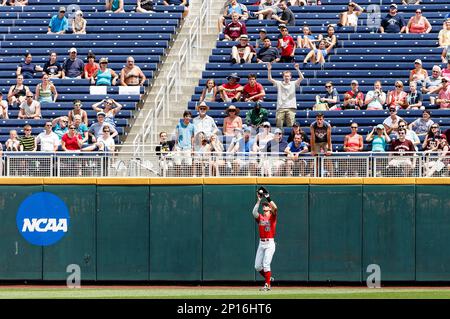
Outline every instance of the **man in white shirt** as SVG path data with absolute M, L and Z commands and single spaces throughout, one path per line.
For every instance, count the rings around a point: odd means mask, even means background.
M 294 66 L 298 73 L 299 78 L 295 82 L 291 81 L 292 75 L 290 71 L 283 71 L 283 81 L 278 81 L 273 79 L 271 73 L 272 66 L 269 62 L 267 65 L 268 75 L 268 79 L 273 85 L 277 87 L 277 100 L 276 123 L 276 127 L 282 129 L 285 122 L 287 127 L 292 127 L 295 121 L 296 109 L 297 109 L 296 94 L 296 90 L 299 86 L 304 77 L 302 73 L 299 68 L 299 64 L 297 62 Z
M 209 105 L 208 107 L 205 102 L 203 102 L 196 106 L 196 108 L 199 113 L 199 115 L 193 119 L 194 131 L 194 136 L 199 132 L 204 132 L 204 133 L 208 139 L 209 139 L 212 134 L 217 134 L 219 131 L 215 122 L 214 119 L 206 114 L 209 109 Z
M 39 145 L 40 143 L 40 151 L 45 152 L 54 152 L 57 150 L 60 143 L 59 139 L 57 135 L 57 134 L 52 131 L 52 123 L 49 121 L 45 123 L 44 132 L 40 133 L 37 137 L 36 140 L 36 144 Z

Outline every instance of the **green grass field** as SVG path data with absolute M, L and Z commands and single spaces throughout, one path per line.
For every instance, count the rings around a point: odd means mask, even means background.
M 22 298 L 31 299 L 38 298 L 49 299 L 74 299 L 78 298 L 109 299 L 147 298 L 156 299 L 250 299 L 400 299 L 450 299 L 450 288 L 382 288 L 378 289 L 360 288 L 313 288 L 275 287 L 269 292 L 259 292 L 257 287 L 225 287 L 221 288 L 215 287 L 172 287 L 168 288 L 148 287 L 125 288 L 115 287 L 105 287 L 99 288 L 90 286 L 79 289 L 57 288 L 14 287 L 0 288 L 0 299 L 18 299 Z

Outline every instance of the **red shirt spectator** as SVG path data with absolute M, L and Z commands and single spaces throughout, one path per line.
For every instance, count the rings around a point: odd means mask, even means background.
M 277 47 L 282 50 L 281 51 L 281 56 L 284 57 L 288 57 L 292 56 L 293 52 L 295 49 L 295 42 L 293 38 L 286 32 L 283 36 L 283 37 L 278 39 L 278 43 Z
M 237 13 L 233 13 L 231 22 L 227 24 L 224 30 L 225 39 L 228 40 L 233 40 L 233 41 L 240 37 L 243 34 L 247 34 L 247 31 L 246 26 L 243 22 L 239 21 L 239 17 Z
M 228 82 L 226 83 L 222 84 L 223 88 L 230 90 L 234 90 L 232 91 L 227 92 L 227 97 L 231 99 L 232 99 L 237 95 L 238 91 L 237 89 L 241 87 L 242 86 L 238 83 L 234 83 L 234 84 Z
M 395 152 L 394 156 L 395 155 L 403 155 L 400 153 L 407 152 L 415 152 L 415 149 L 413 144 L 410 140 L 404 139 L 402 142 L 401 139 L 397 139 L 391 142 L 390 152 Z
M 449 77 L 444 77 L 442 80 L 443 87 L 439 92 L 438 97 L 435 103 L 439 104 L 441 109 L 449 109 L 450 107 L 450 87 L 449 83 L 450 79 Z
M 251 73 L 248 77 L 249 81 L 243 88 L 243 100 L 246 102 L 253 102 L 262 101 L 265 95 L 265 91 L 262 85 L 256 81 L 256 76 L 252 74 Z
M 70 137 L 68 133 L 67 133 L 63 135 L 62 140 L 65 144 L 65 146 L 66 150 L 77 151 L 81 149 L 80 144 L 79 146 L 78 140 L 82 140 L 82 138 L 80 134 L 76 134 L 71 137 Z

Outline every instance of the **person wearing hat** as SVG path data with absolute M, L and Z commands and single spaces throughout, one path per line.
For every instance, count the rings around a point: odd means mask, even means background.
M 374 127 L 373 127 L 372 131 L 368 134 L 366 138 L 366 142 L 371 143 L 371 151 L 374 152 L 386 152 L 386 147 L 391 141 L 391 139 L 387 133 L 383 124 L 379 124 Z
M 111 98 L 108 99 L 103 99 L 103 100 L 92 105 L 92 107 L 97 113 L 102 112 L 106 113 L 105 114 L 105 122 L 115 127 L 115 120 L 114 122 L 115 117 L 119 112 L 122 108 L 124 106 Z M 103 102 L 103 108 L 99 107 Z
M 287 0 L 280 0 L 278 6 L 281 11 L 281 15 L 276 14 L 272 14 L 272 19 L 276 20 L 279 24 L 284 24 L 287 26 L 295 26 L 295 17 L 293 13 L 289 8 L 287 4 Z
M 64 62 L 62 68 L 62 78 L 74 78 L 81 79 L 84 69 L 84 62 L 80 59 L 77 56 L 77 49 L 73 47 L 69 50 L 69 56 Z
M 266 29 L 262 28 L 259 31 L 259 38 L 256 40 L 255 45 L 255 49 L 259 49 L 263 47 L 264 45 L 264 40 L 269 37 L 267 37 L 267 33 Z
M 268 120 L 268 111 L 264 108 L 261 106 L 261 102 L 257 101 L 251 110 L 247 110 L 245 120 L 246 125 L 250 126 L 256 129 L 257 128 L 264 122 Z
M 223 32 L 225 41 L 234 41 L 238 39 L 241 35 L 246 34 L 247 34 L 247 29 L 245 23 L 241 21 L 239 21 L 239 14 L 236 12 L 234 12 L 231 17 L 232 17 L 232 21 L 226 25 L 226 26 Z
M 272 139 L 274 135 L 271 131 L 271 126 L 270 122 L 266 121 L 267 122 L 263 122 L 258 133 L 255 138 L 255 142 L 253 145 L 253 152 L 260 152 L 264 150 L 266 146 L 267 143 Z
M 102 111 L 101 111 L 97 113 L 97 122 L 93 123 L 90 127 L 88 133 L 91 139 L 92 143 L 96 143 L 99 137 L 103 135 L 103 128 L 107 125 L 110 129 L 110 133 L 112 138 L 113 138 L 118 135 L 118 131 L 115 128 L 115 127 L 105 121 L 106 114 Z
M 283 63 L 290 63 L 294 62 L 295 50 L 296 44 L 292 36 L 290 36 L 287 27 L 285 27 L 280 29 L 282 37 L 278 39 L 277 47 L 280 51 L 280 62 Z
M 285 124 L 289 127 L 291 127 L 295 121 L 296 110 L 297 108 L 296 91 L 304 77 L 302 73 L 299 68 L 299 64 L 297 62 L 294 66 L 298 73 L 298 79 L 295 81 L 291 81 L 292 75 L 290 71 L 283 71 L 283 81 L 278 81 L 273 79 L 271 72 L 272 66 L 269 62 L 267 65 L 268 75 L 268 79 L 273 85 L 277 87 L 277 100 L 276 123 L 276 127 L 282 128 Z
M 124 0 L 106 0 L 105 5 L 106 12 L 121 13 L 125 12 L 124 7 Z
M 48 26 L 48 30 L 47 34 L 65 34 L 68 28 L 68 20 L 65 16 L 66 11 L 65 7 L 60 7 L 57 15 L 53 15 L 50 21 Z
M 264 88 L 261 84 L 257 82 L 256 78 L 256 74 L 252 73 L 251 72 L 248 76 L 248 82 L 242 89 L 243 94 L 242 98 L 244 102 L 256 102 L 261 101 L 263 100 L 265 96 L 265 92 Z
M 256 54 L 256 52 L 252 45 L 249 44 L 249 38 L 247 34 L 242 34 L 239 39 L 239 43 L 238 43 L 232 47 L 231 58 L 231 64 L 235 64 L 239 61 L 241 64 L 246 63 L 251 63 Z
M 450 77 L 448 76 L 444 76 L 441 81 L 442 83 L 442 87 L 439 92 L 438 96 L 436 100 L 436 104 L 440 106 L 441 109 L 449 109 L 450 107 L 450 86 L 449 81 L 450 83 Z
M 101 86 L 111 86 L 111 85 L 115 86 L 119 77 L 117 73 L 113 70 L 112 69 L 107 67 L 108 65 L 108 59 L 104 57 L 102 57 L 99 62 L 99 64 L 100 68 L 92 74 L 91 83 L 92 85 Z
M 391 134 L 394 136 L 392 137 L 397 137 L 398 126 L 400 121 L 402 118 L 401 117 L 397 115 L 397 110 L 396 106 L 389 106 L 389 110 L 390 116 L 386 118 L 383 122 L 383 124 L 387 134 Z
M 211 116 L 207 115 L 207 111 L 209 110 L 209 106 L 205 102 L 201 102 L 200 104 L 196 106 L 196 109 L 199 113 L 199 115 L 193 119 L 194 131 L 195 136 L 200 132 L 204 132 L 206 138 L 209 139 L 212 134 L 217 134 L 219 131 L 217 125 L 215 121 Z
M 278 49 L 272 46 L 271 40 L 269 38 L 265 38 L 263 42 L 263 45 L 258 51 L 256 59 L 257 63 L 266 63 L 279 62 L 281 57 L 280 58 L 280 53 Z
M 81 10 L 77 10 L 75 13 L 75 17 L 72 21 L 72 30 L 74 34 L 86 34 L 86 25 L 87 23 L 86 19 L 83 18 L 83 13 Z
M 420 59 L 416 59 L 414 62 L 414 69 L 410 71 L 409 82 L 416 82 L 418 86 L 422 86 L 424 81 L 428 76 L 428 72 L 424 69 L 422 65 L 422 61 Z
M 406 32 L 407 24 L 404 19 L 402 15 L 398 14 L 397 10 L 397 6 L 395 3 L 391 3 L 389 7 L 389 12 L 382 20 L 379 29 L 380 33 L 402 33 Z
M 363 108 L 364 104 L 364 94 L 359 89 L 359 85 L 357 80 L 352 80 L 351 83 L 351 88 L 349 91 L 345 92 L 344 96 L 343 109 L 346 110 L 359 110 Z
M 224 119 L 223 122 L 223 134 L 227 136 L 233 136 L 234 134 L 234 129 L 236 128 L 240 128 L 240 130 L 243 126 L 242 120 L 240 116 L 239 117 L 240 109 L 233 105 L 230 105 L 225 111 L 227 115 Z
M 242 86 L 239 84 L 240 78 L 237 74 L 238 73 L 231 73 L 227 78 L 228 82 L 223 84 L 224 85 L 219 86 L 218 90 L 221 98 L 223 102 L 231 103 L 232 102 L 236 102 L 240 100 L 242 92 Z

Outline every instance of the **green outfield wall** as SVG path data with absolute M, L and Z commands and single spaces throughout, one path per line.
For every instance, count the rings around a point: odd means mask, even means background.
M 272 265 L 273 274 L 279 281 L 330 281 L 365 282 L 368 275 L 367 266 L 374 263 L 381 267 L 381 281 L 450 281 L 450 179 L 429 179 L 364 179 L 254 178 L 140 179 L 41 179 L 37 178 L 9 179 L 0 179 L 0 280 L 67 280 L 66 266 L 70 264 L 78 264 L 81 270 L 81 280 L 116 281 L 258 281 L 262 279 L 254 270 L 254 260 L 258 242 L 257 226 L 251 214 L 256 198 L 256 188 L 262 185 L 268 188 L 279 209 L 275 253 Z M 29 244 L 19 232 L 16 225 L 16 215 L 20 205 L 27 196 L 40 191 L 50 192 L 60 197 L 70 209 L 70 226 L 66 235 L 54 245 L 42 247 Z

